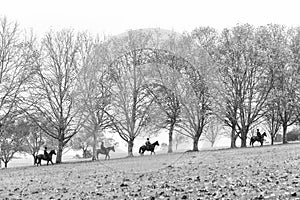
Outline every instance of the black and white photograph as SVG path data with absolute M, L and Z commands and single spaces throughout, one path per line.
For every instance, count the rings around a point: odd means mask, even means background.
M 0 0 L 0 200 L 179 200 L 183 199 L 198 200 L 255 200 L 300 199 L 300 1 L 292 0 L 97 0 Z

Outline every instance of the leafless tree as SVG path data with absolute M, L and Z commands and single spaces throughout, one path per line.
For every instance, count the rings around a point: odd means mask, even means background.
M 153 76 L 155 76 L 157 80 L 147 86 L 150 94 L 154 99 L 154 101 L 158 106 L 161 116 L 158 123 L 154 124 L 160 129 L 167 129 L 169 138 L 168 153 L 171 153 L 173 150 L 173 134 L 175 127 L 180 121 L 180 114 L 181 110 L 180 103 L 178 96 L 176 96 L 176 91 L 177 79 L 179 72 L 178 72 L 170 67 L 162 66 L 156 65 L 158 66 L 153 66 L 153 70 L 157 73 Z
M 234 148 L 236 136 L 241 137 L 241 146 L 246 147 L 247 134 L 250 129 L 257 121 L 261 119 L 265 111 L 264 107 L 269 94 L 273 86 L 273 78 L 270 74 L 270 69 L 268 65 L 267 54 L 261 45 L 262 39 L 261 35 L 257 34 L 255 28 L 247 24 L 243 25 L 238 25 L 231 29 L 224 29 L 220 36 L 212 33 L 213 37 L 208 37 L 208 40 L 203 39 L 203 34 L 197 34 L 199 43 L 204 47 L 218 68 L 219 74 L 218 82 L 220 83 L 220 94 L 223 98 L 223 106 L 225 108 L 225 115 L 227 124 L 232 127 L 232 139 L 234 139 L 232 146 Z M 213 48 L 209 48 L 211 42 Z
M 27 136 L 29 132 L 29 128 L 27 124 L 23 120 L 19 119 L 15 116 L 10 114 L 3 122 L 5 122 L 1 125 L 0 130 L 0 158 L 4 163 L 6 169 L 7 167 L 8 162 L 12 159 L 16 152 L 22 151 L 23 145 L 24 140 Z
M 35 60 L 38 54 L 33 48 L 35 41 L 34 35 L 27 36 L 19 30 L 17 23 L 8 22 L 7 18 L 0 18 L 0 95 L 1 93 L 0 102 L 0 121 L 4 120 L 12 111 L 16 112 L 15 111 L 16 106 L 19 105 L 21 99 L 24 94 L 25 88 L 26 90 L 25 83 L 27 82 L 31 75 Z
M 277 91 L 273 89 L 270 94 L 266 104 L 266 112 L 263 118 L 265 124 L 268 132 L 269 132 L 271 139 L 271 145 L 273 145 L 277 134 L 279 132 L 281 125 L 280 115 L 279 114 L 276 96 L 274 92 L 276 92 Z
M 112 110 L 110 114 L 112 125 L 112 127 L 128 145 L 128 156 L 133 156 L 133 147 L 135 138 L 140 135 L 150 120 L 149 114 L 153 99 L 149 97 L 145 81 L 147 74 L 143 67 L 136 64 L 138 58 L 133 50 L 146 47 L 151 35 L 148 34 L 141 31 L 129 31 L 128 34 L 120 39 L 114 39 L 112 44 L 114 53 L 113 55 L 121 55 L 121 57 L 117 58 L 111 66 L 114 83 L 112 97 Z M 127 55 L 123 53 L 127 51 Z
M 212 117 L 209 123 L 206 128 L 206 129 L 202 135 L 203 135 L 203 139 L 206 140 L 211 143 L 211 147 L 213 147 L 215 143 L 219 138 L 220 137 L 224 135 L 223 131 L 222 133 L 223 126 L 221 121 L 215 116 L 213 117 Z
M 87 119 L 83 125 L 85 129 L 93 139 L 93 155 L 92 159 L 96 161 L 96 150 L 99 136 L 103 135 L 103 131 L 109 127 L 110 123 L 110 119 L 107 113 L 109 112 L 111 99 L 112 79 L 111 81 L 109 70 L 109 64 L 112 62 L 109 53 L 109 46 L 110 44 L 108 40 L 105 40 L 101 42 L 97 39 L 93 39 L 93 37 L 85 33 L 86 34 L 81 34 L 81 42 L 82 40 L 80 51 L 81 59 L 83 68 L 81 70 L 79 74 L 78 88 L 79 92 L 78 98 L 80 98 L 81 105 L 85 114 Z
M 188 141 L 188 138 L 185 136 L 181 134 L 176 132 L 174 135 L 174 136 L 173 140 L 175 144 L 175 149 L 178 150 L 178 147 L 179 145 Z
M 46 34 L 42 41 L 42 59 L 40 59 L 35 73 L 36 75 L 28 92 L 30 92 L 30 104 L 34 112 L 39 114 L 40 118 L 38 119 L 33 116 L 31 118 L 35 120 L 42 130 L 47 134 L 58 141 L 58 148 L 56 160 L 56 163 L 61 163 L 63 149 L 70 140 L 80 129 L 85 116 L 83 115 L 76 97 L 76 91 L 77 75 L 80 68 L 80 62 L 78 62 L 79 40 L 72 30 L 61 30 L 63 31 L 55 32 L 51 31 Z M 31 114 L 28 110 L 27 114 Z
M 212 100 L 210 84 L 211 67 L 208 61 L 204 51 L 199 46 L 195 44 L 195 41 L 191 34 L 187 34 L 181 39 L 180 50 L 178 53 L 190 62 L 194 66 L 192 70 L 194 72 L 190 72 L 191 78 L 185 75 L 178 81 L 180 82 L 178 95 L 180 99 L 181 107 L 181 121 L 178 126 L 179 127 L 178 131 L 184 135 L 191 138 L 193 141 L 193 151 L 198 151 L 198 145 L 199 139 L 205 127 L 208 123 L 209 119 L 212 114 Z
M 22 151 L 27 153 L 33 156 L 33 160 L 34 160 L 40 149 L 45 143 L 46 142 L 44 136 L 45 138 L 45 135 L 39 126 L 34 122 L 29 119 L 31 118 L 25 118 L 26 120 L 26 124 L 28 128 L 28 134 L 24 138 L 24 142 L 22 146 Z
M 93 139 L 93 138 L 89 132 L 87 132 L 83 129 L 81 129 L 81 131 L 74 136 L 71 141 L 71 148 L 75 150 L 82 150 L 82 157 L 84 158 L 88 158 L 88 153 L 89 147 L 92 147 L 94 142 Z

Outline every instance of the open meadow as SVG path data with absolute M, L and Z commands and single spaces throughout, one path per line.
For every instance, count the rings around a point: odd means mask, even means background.
M 300 198 L 300 144 L 270 146 L 238 149 L 230 149 L 207 151 L 166 154 L 128 158 L 121 158 L 105 161 L 66 163 L 58 165 L 37 167 L 19 167 L 0 170 L 0 199 L 295 199 Z

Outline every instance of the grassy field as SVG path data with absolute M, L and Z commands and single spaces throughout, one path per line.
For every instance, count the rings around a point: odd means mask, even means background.
M 288 145 L 281 145 L 240 149 L 231 149 L 185 153 L 163 154 L 152 156 L 114 159 L 106 161 L 67 163 L 58 165 L 37 167 L 25 167 L 2 169 L 0 173 L 0 199 L 300 199 L 300 144 L 292 144 Z

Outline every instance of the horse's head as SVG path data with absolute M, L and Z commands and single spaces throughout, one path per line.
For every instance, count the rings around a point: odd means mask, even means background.
M 114 153 L 115 151 L 115 149 L 113 145 L 112 148 L 111 148 Z
M 56 155 L 56 154 L 55 150 L 51 150 L 49 154 L 52 155 Z
M 262 135 L 262 137 L 267 137 L 267 135 L 265 131 Z
M 158 141 L 157 141 L 153 143 L 154 147 L 155 145 L 159 146 L 159 145 Z

